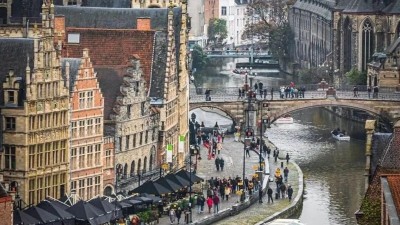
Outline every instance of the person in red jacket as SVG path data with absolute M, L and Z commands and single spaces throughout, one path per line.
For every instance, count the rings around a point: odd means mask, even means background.
M 213 205 L 213 200 L 211 196 L 209 196 L 207 200 L 208 210 L 209 208 L 209 213 L 211 213 L 211 209 Z

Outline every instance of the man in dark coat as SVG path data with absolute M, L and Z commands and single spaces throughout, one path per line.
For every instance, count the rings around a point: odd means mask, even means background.
M 222 157 L 220 160 L 220 168 L 222 172 L 224 168 L 224 160 Z
M 219 171 L 220 167 L 220 160 L 218 156 L 215 160 L 215 163 L 217 171 Z
M 273 199 L 272 194 L 273 196 L 273 191 L 269 186 L 267 191 L 268 199 L 268 203 L 270 203 L 270 200 L 273 204 Z
M 289 201 L 291 201 L 293 193 L 293 189 L 292 189 L 291 185 L 289 185 L 287 191 Z

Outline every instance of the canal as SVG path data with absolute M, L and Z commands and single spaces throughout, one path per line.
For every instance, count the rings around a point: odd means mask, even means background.
M 305 179 L 305 191 L 303 207 L 299 217 L 302 222 L 309 225 L 352 225 L 356 224 L 354 213 L 359 207 L 364 191 L 364 178 L 363 174 L 365 165 L 365 140 L 364 124 L 337 117 L 323 108 L 316 108 L 297 112 L 292 115 L 296 121 L 292 124 L 272 124 L 271 129 L 267 129 L 267 136 L 281 151 L 288 152 L 293 160 L 298 164 L 303 171 Z M 221 119 L 226 124 L 226 117 L 221 117 L 215 113 L 197 111 L 199 121 L 208 121 L 209 124 L 213 124 Z M 240 82 L 229 78 L 223 82 L 217 81 L 220 76 L 203 79 L 203 86 L 218 88 L 218 84 L 240 84 Z M 330 131 L 338 127 L 345 130 L 351 137 L 351 142 L 342 142 L 334 140 L 331 136 Z M 270 82 L 283 82 L 277 79 L 271 79 Z M 241 221 L 235 221 L 238 225 Z M 246 212 L 242 216 L 246 216 Z

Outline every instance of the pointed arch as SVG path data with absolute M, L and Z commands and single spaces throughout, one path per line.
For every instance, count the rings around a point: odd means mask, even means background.
M 141 170 L 141 162 L 142 162 L 140 158 L 138 161 L 137 170 L 137 174 L 140 175 L 141 173 L 140 174 Z
M 363 23 L 362 27 L 360 28 L 362 29 L 361 36 L 361 47 L 360 45 L 361 51 L 361 61 L 362 65 L 361 70 L 366 72 L 367 68 L 367 64 L 369 63 L 374 52 L 374 28 L 372 23 L 370 19 L 366 18 Z
M 399 20 L 396 27 L 395 34 L 395 40 L 400 37 L 400 20 Z
M 342 72 L 347 72 L 351 70 L 352 64 L 352 23 L 349 17 L 346 17 L 343 24 L 343 67 L 344 71 Z
M 147 156 L 144 157 L 143 166 L 143 173 L 145 173 L 147 168 Z
M 131 177 L 135 175 L 135 161 L 134 159 L 131 163 L 130 174 Z
M 126 162 L 123 170 L 123 177 L 124 179 L 127 178 L 128 165 Z

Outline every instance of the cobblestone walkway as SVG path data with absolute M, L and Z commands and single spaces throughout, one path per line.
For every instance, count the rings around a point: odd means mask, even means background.
M 210 160 L 207 159 L 207 151 L 203 146 L 201 150 L 201 156 L 202 160 L 198 161 L 197 174 L 199 176 L 206 180 L 210 179 L 212 177 L 226 178 L 239 176 L 242 177 L 243 171 L 243 143 L 235 142 L 233 138 L 229 136 L 225 138 L 223 145 L 223 149 L 218 157 L 222 157 L 225 161 L 224 171 L 217 171 L 216 168 L 214 159 Z M 256 203 L 254 204 L 246 210 L 237 215 L 228 218 L 215 224 L 254 224 L 258 222 L 289 205 L 288 199 L 274 200 L 274 204 L 266 204 L 267 197 L 265 196 L 262 204 Z M 245 163 L 246 175 L 249 179 L 254 173 L 253 166 L 258 165 L 259 159 L 258 155 L 254 152 L 250 152 L 250 157 L 246 157 Z M 298 181 L 298 175 L 293 164 L 289 164 L 288 167 L 290 171 L 289 176 L 289 182 L 294 189 L 293 197 L 297 194 L 296 186 Z M 230 207 L 239 201 L 239 197 L 235 194 L 231 194 L 229 201 L 224 200 L 220 202 L 219 211 Z M 208 210 L 202 213 L 198 214 L 196 208 L 193 208 L 193 212 L 192 221 L 197 221 L 213 215 L 213 211 L 208 214 Z M 273 174 L 277 166 L 280 166 L 280 161 L 274 164 L 272 156 L 269 160 L 271 170 L 271 174 Z M 170 224 L 169 218 L 167 216 L 163 216 L 160 220 L 160 224 Z M 275 191 L 275 183 L 271 183 L 271 187 Z M 283 152 L 279 154 L 283 159 Z M 181 218 L 181 224 L 183 224 L 183 220 Z M 174 224 L 178 224 L 176 220 Z M 204 196 L 206 193 L 204 190 Z

